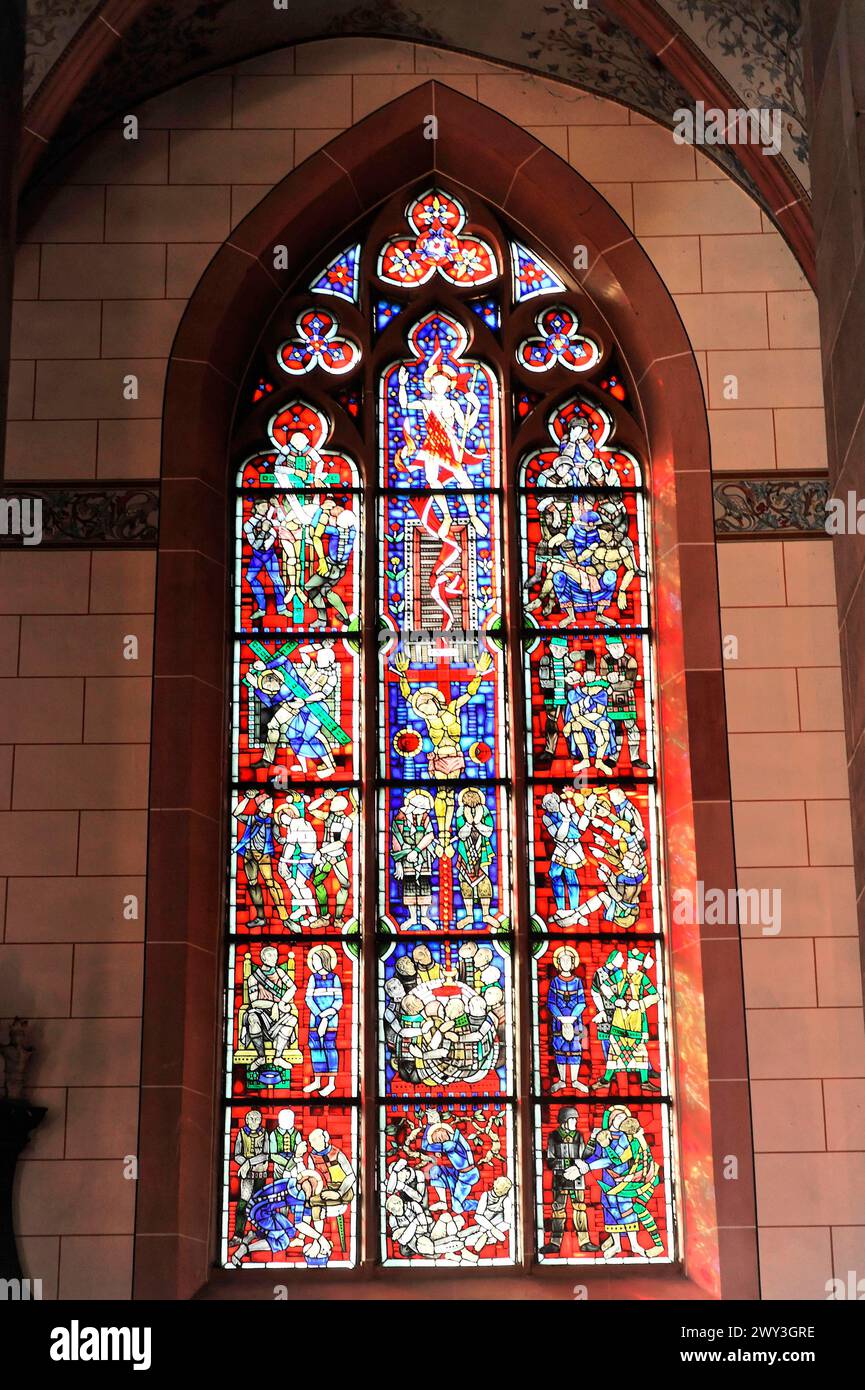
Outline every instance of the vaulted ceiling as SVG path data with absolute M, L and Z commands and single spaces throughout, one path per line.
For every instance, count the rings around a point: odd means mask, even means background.
M 391 36 L 453 48 L 542 74 L 623 103 L 663 123 L 672 124 L 675 112 L 703 98 L 709 106 L 777 108 L 783 114 L 782 154 L 769 158 L 753 147 L 716 147 L 706 150 L 755 195 L 805 262 L 811 233 L 807 205 L 808 171 L 800 56 L 798 0 L 603 0 L 542 2 L 532 0 L 318 0 L 156 0 L 28 0 L 25 135 L 22 159 L 24 177 L 31 179 L 104 121 L 157 93 L 199 73 L 290 44 L 339 35 Z

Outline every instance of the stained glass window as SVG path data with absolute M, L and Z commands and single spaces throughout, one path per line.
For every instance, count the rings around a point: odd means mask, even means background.
M 286 298 L 248 375 L 233 446 L 237 481 L 228 914 L 222 1261 L 229 1267 L 331 1268 L 378 1264 L 401 1270 L 675 1259 L 673 1146 L 658 838 L 650 568 L 642 435 L 627 409 L 626 374 L 603 319 L 543 254 L 511 236 L 492 211 L 441 187 L 423 187 L 329 248 Z
M 295 337 L 282 344 L 277 354 L 280 365 L 289 375 L 297 376 L 305 374 L 318 367 L 334 375 L 342 375 L 353 370 L 360 358 L 360 349 L 353 341 L 339 334 L 339 322 L 335 316 L 321 309 L 307 309 L 298 316 Z
M 533 372 L 546 372 L 559 364 L 574 372 L 586 371 L 598 361 L 600 353 L 597 343 L 581 333 L 578 316 L 565 306 L 557 305 L 542 311 L 535 320 L 537 334 L 522 340 L 517 348 L 517 360 L 524 369 Z

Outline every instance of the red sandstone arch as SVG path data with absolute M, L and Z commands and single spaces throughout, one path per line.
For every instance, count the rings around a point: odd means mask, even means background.
M 483 197 L 563 264 L 572 264 L 575 245 L 586 245 L 588 268 L 576 276 L 609 322 L 630 370 L 652 457 L 653 526 L 667 882 L 686 887 L 699 879 L 724 889 L 735 885 L 707 424 L 698 370 L 684 329 L 663 282 L 629 230 L 595 189 L 536 139 L 463 95 L 431 81 L 379 110 L 295 169 L 243 220 L 216 254 L 192 296 L 174 342 L 167 378 L 163 422 L 163 477 L 157 585 L 141 1117 L 134 1296 L 185 1299 L 208 1285 L 210 1297 L 253 1297 L 258 1276 L 212 1275 L 221 1083 L 220 1013 L 224 862 L 223 791 L 227 677 L 228 446 L 238 388 L 261 330 L 288 286 L 333 237 L 405 185 L 431 174 Z M 671 919 L 684 1267 L 632 1276 L 582 1269 L 579 1276 L 599 1297 L 757 1297 L 755 1216 L 740 950 L 737 926 L 712 927 L 709 941 Z M 572 1297 L 574 1270 L 520 1274 L 505 1270 L 443 1283 L 438 1275 L 401 1279 L 384 1269 L 328 1280 L 327 1296 L 450 1297 Z M 718 1182 L 718 1159 L 738 1155 L 739 1181 Z M 292 1283 L 295 1297 L 322 1297 L 320 1280 Z M 288 247 L 287 269 L 273 270 L 273 245 Z M 425 116 L 438 117 L 438 140 L 424 139 Z

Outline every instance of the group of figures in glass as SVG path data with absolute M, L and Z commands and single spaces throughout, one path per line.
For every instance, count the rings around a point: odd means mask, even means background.
M 246 931 L 342 930 L 354 921 L 355 904 L 353 834 L 356 817 L 355 792 L 350 787 L 344 790 L 326 789 L 318 795 L 297 790 L 282 794 L 244 789 L 238 793 L 231 809 L 237 828 L 235 851 L 237 869 L 235 892 L 239 887 L 249 900 L 251 917 L 242 925 Z
M 409 1095 L 437 1091 L 445 1095 L 508 1092 L 511 1029 L 509 959 L 495 941 L 479 943 L 477 939 L 455 940 L 419 942 L 409 949 L 385 947 L 382 1012 L 386 1061 L 383 1088 L 391 1095 Z
M 303 1131 L 294 1110 L 286 1108 L 275 1113 L 254 1108 L 244 1111 L 237 1108 L 233 1115 L 231 1162 L 235 1172 L 234 1225 L 230 1263 L 239 1266 L 257 1256 L 273 1261 L 293 1257 L 308 1267 L 325 1267 L 331 1262 L 335 1244 L 343 1263 L 352 1248 L 351 1221 L 345 1223 L 356 1194 L 356 1173 L 344 1149 L 354 1150 L 354 1135 L 342 1137 L 344 1146 L 321 1124 Z
M 368 311 L 377 327 L 403 317 L 405 353 L 369 377 L 364 350 L 318 302 L 300 313 L 275 362 L 293 381 L 336 382 L 358 370 L 376 400 L 377 554 L 363 557 L 361 472 L 338 438 L 339 411 L 259 385 L 272 408 L 263 449 L 239 467 L 236 610 L 224 1241 L 226 1264 L 319 1266 L 357 1263 L 359 1169 L 361 974 L 378 971 L 379 1255 L 385 1264 L 504 1265 L 517 1259 L 519 1195 L 516 1103 L 533 1107 L 538 1250 L 543 1261 L 672 1258 L 669 1110 L 659 928 L 645 530 L 639 464 L 613 442 L 613 414 L 594 398 L 572 394 L 546 413 L 550 444 L 525 453 L 515 474 L 521 519 L 521 617 L 505 640 L 501 378 L 497 369 L 469 353 L 473 337 L 457 311 L 433 308 L 412 316 L 410 291 L 438 276 L 451 291 L 470 292 L 499 280 L 502 257 L 491 237 L 467 231 L 459 201 L 434 189 L 409 204 L 407 232 L 388 239 L 370 270 Z M 513 303 L 494 289 L 468 304 L 489 332 L 539 294 L 557 301 L 528 321 L 515 360 L 526 373 L 589 370 L 602 353 L 564 302 L 565 282 L 526 246 L 510 243 Z M 533 990 L 533 1096 L 520 1095 L 515 1066 L 513 857 L 507 661 L 522 662 L 526 699 L 525 750 L 530 806 L 527 863 Z M 375 769 L 362 763 L 362 560 L 378 574 L 378 686 Z M 361 306 L 361 246 L 350 246 L 311 281 L 311 294 Z M 372 931 L 360 913 L 360 849 L 371 840 L 376 850 L 378 921 Z

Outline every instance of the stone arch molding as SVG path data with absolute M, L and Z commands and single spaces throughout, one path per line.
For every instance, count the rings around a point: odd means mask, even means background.
M 650 447 L 663 772 L 667 807 L 665 856 L 667 883 L 735 885 L 733 862 L 707 424 L 699 375 L 684 329 L 664 284 L 629 229 L 595 189 L 533 136 L 462 94 L 432 82 L 410 91 L 333 140 L 280 182 L 236 228 L 212 259 L 189 302 L 172 348 L 164 399 L 161 515 L 157 580 L 140 1153 L 135 1255 L 135 1294 L 138 1298 L 230 1297 L 230 1278 L 213 1271 L 218 1186 L 222 901 L 226 847 L 222 817 L 227 695 L 229 512 L 228 446 L 238 390 L 259 337 L 285 292 L 333 239 L 400 189 L 427 176 L 485 199 L 553 259 L 571 267 L 576 247 L 585 247 L 585 267 L 574 276 L 608 321 L 632 376 L 633 394 Z M 672 926 L 681 1146 L 679 1197 L 684 1256 L 682 1271 L 628 1279 L 634 1296 L 757 1296 L 752 1175 L 734 1184 L 713 1181 L 712 1152 L 752 1154 L 744 1053 L 744 1018 L 738 938 L 700 943 L 697 928 Z M 723 1136 L 708 1103 L 710 1075 L 742 1079 L 735 1104 L 725 1095 Z M 572 1297 L 570 1272 L 548 1282 L 549 1297 Z M 485 1280 L 465 1285 L 465 1296 L 485 1296 Z M 389 1271 L 372 1271 L 366 1284 L 379 1289 Z M 520 1296 L 518 1275 L 512 1293 L 497 1279 L 497 1296 Z M 622 1284 L 600 1279 L 618 1297 Z M 286 247 L 276 269 L 272 250 Z M 296 1297 L 314 1296 L 301 1284 Z

